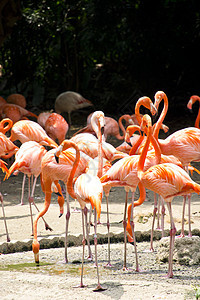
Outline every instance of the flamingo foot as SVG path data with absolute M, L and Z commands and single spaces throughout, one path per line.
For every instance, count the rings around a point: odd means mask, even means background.
M 186 236 L 184 235 L 186 234 L 182 233 L 179 235 L 175 237 L 178 238 L 182 238 Z
M 154 249 L 152 248 L 148 249 L 146 249 L 142 252 L 147 253 L 153 253 L 154 251 Z
M 106 288 L 103 288 L 99 283 L 96 288 L 92 291 L 97 292 L 98 292 L 106 290 Z
M 88 286 L 86 284 L 85 286 L 82 282 L 80 285 L 73 287 L 76 288 L 84 288 Z
M 134 271 L 132 270 L 134 269 L 130 268 L 123 266 L 122 271 L 124 272 L 128 271 L 126 272 Z
M 53 230 L 46 222 L 45 224 L 45 229 L 48 230 L 53 231 Z
M 7 242 L 10 242 L 11 241 L 9 235 L 7 238 Z
M 93 261 L 93 256 L 91 255 L 90 254 L 87 258 L 88 261 Z
M 111 263 L 107 263 L 104 267 L 105 268 L 111 268 L 112 266 L 112 264 Z

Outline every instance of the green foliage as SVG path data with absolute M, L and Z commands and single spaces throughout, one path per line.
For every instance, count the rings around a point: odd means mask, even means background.
M 21 1 L 22 17 L 15 27 L 11 35 L 4 43 L 0 50 L 0 58 L 3 68 L 4 94 L 9 93 L 11 89 L 30 95 L 30 102 L 35 92 L 34 88 L 35 84 L 42 86 L 45 90 L 45 97 L 49 102 L 49 106 L 53 107 L 55 97 L 60 93 L 67 90 L 79 91 L 87 98 L 92 100 L 97 107 L 112 113 L 112 110 L 123 106 L 123 102 L 131 96 L 137 90 L 139 94 L 153 96 L 156 90 L 163 90 L 169 95 L 175 95 L 179 90 L 183 93 L 198 93 L 199 83 L 195 71 L 199 66 L 199 50 L 198 46 L 200 22 L 199 13 L 199 1 L 175 0 L 138 1 L 124 0 L 95 0 L 64 1 L 42 0 L 44 1 Z M 194 66 L 193 61 L 197 61 Z

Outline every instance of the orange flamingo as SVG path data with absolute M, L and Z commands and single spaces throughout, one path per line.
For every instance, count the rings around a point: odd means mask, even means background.
M 76 170 L 78 166 L 80 159 L 80 152 L 76 144 L 70 141 L 65 140 L 58 148 L 55 153 L 55 157 L 59 157 L 60 153 L 68 148 L 73 147 L 76 151 L 76 157 L 67 182 L 67 190 L 71 197 L 78 200 L 82 210 L 82 216 L 83 238 L 83 242 L 82 240 L 83 248 L 82 261 L 81 280 L 80 287 L 84 287 L 83 282 L 83 275 L 84 253 L 85 245 L 86 241 L 85 236 L 85 231 L 84 218 L 87 225 L 87 209 L 85 212 L 86 204 L 90 203 L 95 210 L 95 217 L 94 234 L 95 256 L 95 264 L 97 269 L 97 273 L 98 283 L 96 288 L 94 291 L 104 290 L 100 284 L 99 275 L 97 255 L 97 221 L 100 217 L 101 209 L 101 205 L 103 190 L 100 180 L 98 176 L 91 175 L 90 172 L 85 173 L 81 175 L 77 178 L 74 178 Z
M 190 98 L 190 99 L 187 104 L 187 108 L 191 110 L 192 110 L 193 103 L 194 104 L 197 100 L 199 103 L 199 107 L 198 114 L 195 121 L 195 125 L 193 125 L 197 128 L 199 128 L 200 114 L 200 97 L 196 95 L 192 95 Z
M 182 168 L 183 168 L 182 164 L 175 156 L 171 155 L 164 155 L 162 154 L 161 153 L 160 148 L 156 148 L 157 154 L 157 156 L 159 152 L 159 156 L 161 155 L 160 162 L 161 163 L 172 163 L 177 165 Z M 154 194 L 154 204 L 153 217 L 151 233 L 150 247 L 150 251 L 153 251 L 153 236 L 155 220 L 157 209 L 158 211 L 157 204 L 158 206 L 156 194 Z M 135 131 L 136 130 L 140 131 L 140 130 L 137 125 L 132 125 L 127 128 L 126 135 L 126 140 L 130 141 L 129 140 L 132 135 Z M 164 217 L 165 211 L 164 202 L 160 196 L 159 195 L 159 199 L 162 204 L 161 216 L 161 220 L 162 238 L 164 235 Z M 150 154 L 155 155 L 155 151 L 154 148 L 157 143 L 154 136 L 152 136 L 151 139 L 151 146 L 149 150 L 148 148 L 148 154 Z M 130 221 L 128 225 L 127 223 L 127 227 L 129 232 L 129 234 L 131 229 L 130 225 Z M 197 170 L 191 166 L 189 166 L 190 170 L 193 171 L 199 171 Z M 131 204 L 128 209 L 128 214 L 130 218 L 130 214 Z M 147 124 L 145 123 L 147 122 L 142 122 L 142 130 L 146 127 L 143 123 Z M 138 206 L 141 202 L 141 198 L 137 203 Z M 160 228 L 159 221 L 158 223 L 158 228 Z M 144 143 L 142 149 L 141 147 L 142 150 L 145 144 L 145 143 Z M 152 139 L 153 141 L 155 143 L 152 143 Z M 134 149 L 134 146 L 131 148 Z M 136 147 L 137 149 L 137 145 L 135 145 Z M 134 206 L 136 205 L 134 202 Z M 153 125 L 152 130 L 154 127 Z
M 27 107 L 26 106 L 26 98 L 21 94 L 16 93 L 14 94 L 10 94 L 7 98 L 7 100 L 6 98 L 7 103 L 15 104 L 22 107 L 23 108 Z
M 53 183 L 58 182 L 58 180 L 62 180 L 66 185 L 69 174 L 75 159 L 75 151 L 69 149 L 61 154 L 59 160 L 59 164 L 56 163 L 54 156 L 54 151 L 50 151 L 43 157 L 42 162 L 42 171 L 41 175 L 42 181 L 41 179 L 42 188 L 45 194 L 45 202 L 44 209 L 38 217 L 45 214 L 48 209 L 51 200 L 52 186 Z M 103 116 L 104 116 L 103 112 L 96 111 L 93 116 L 92 123 L 100 140 L 101 141 L 100 129 L 104 123 Z M 89 163 L 92 158 L 83 152 L 81 150 L 81 159 L 77 171 L 77 176 L 82 174 L 88 167 Z M 67 243 L 68 227 L 70 215 L 69 196 L 66 192 L 67 210 L 66 216 L 65 253 L 65 261 L 68 262 L 67 253 Z M 97 156 L 101 157 L 101 142 L 97 143 Z M 101 158 L 98 162 L 98 171 L 101 176 L 102 162 Z M 92 257 L 91 248 L 90 250 L 88 233 L 87 231 L 87 235 L 89 250 L 89 259 L 93 258 Z M 93 135 L 87 134 L 93 137 L 98 141 Z M 97 129 L 96 126 L 96 121 L 97 123 Z
M 59 140 L 58 141 L 59 145 L 64 140 L 68 131 L 69 126 L 65 119 L 59 114 L 55 113 L 52 113 L 48 118 L 45 123 L 45 130 L 49 137 L 55 141 Z
M 9 158 L 17 152 L 19 148 L 7 137 L 2 133 L 0 131 L 0 157 L 4 159 L 5 159 Z
M 162 153 L 166 155 L 173 155 L 180 160 L 184 168 L 188 171 L 188 167 L 190 162 L 195 162 L 200 161 L 200 129 L 193 127 L 189 127 L 177 131 L 172 134 L 163 140 L 159 138 L 158 142 Z M 166 95 L 163 91 L 158 91 L 155 95 L 155 105 L 157 109 L 162 99 L 164 102 L 164 106 L 159 118 L 156 124 L 154 132 L 154 135 L 157 139 L 160 125 L 163 121 L 167 112 L 168 108 L 168 99 Z M 191 212 L 190 214 L 191 206 L 191 195 L 188 194 L 188 210 L 189 236 L 192 236 L 191 229 Z M 184 236 L 184 215 L 186 199 L 186 196 L 184 196 L 183 206 L 182 223 L 181 236 Z
M 142 184 L 147 188 L 158 194 L 163 198 L 167 205 L 169 211 L 171 228 L 170 233 L 170 241 L 169 260 L 169 264 L 167 276 L 172 279 L 173 275 L 173 252 L 174 244 L 176 229 L 173 218 L 171 205 L 172 201 L 175 196 L 185 195 L 193 193 L 200 193 L 200 185 L 193 181 L 185 170 L 176 165 L 171 163 L 167 163 L 155 165 L 144 171 L 144 167 L 147 155 L 147 153 L 152 134 L 152 129 L 150 125 L 148 127 L 148 136 L 144 147 L 139 159 L 138 166 L 138 176 Z M 146 123 L 151 125 L 151 120 L 150 123 L 147 118 Z M 145 119 L 142 121 L 145 122 Z
M 41 162 L 42 158 L 45 154 L 47 151 L 45 148 L 34 141 L 30 141 L 22 144 L 15 156 L 15 160 L 14 162 L 9 169 L 4 179 L 8 179 L 13 172 L 17 170 L 23 173 L 28 176 L 29 182 L 28 201 L 29 199 L 30 212 L 31 218 L 32 232 L 33 234 L 33 220 L 31 204 L 33 203 L 37 210 L 38 212 L 39 210 L 34 201 L 34 192 L 38 176 L 40 175 L 41 171 Z M 30 179 L 32 175 L 35 177 L 34 182 L 32 187 L 32 191 L 30 191 Z M 52 230 L 45 220 L 43 219 L 45 226 L 46 230 Z M 24 192 L 22 189 L 22 196 Z
M 55 111 L 60 114 L 66 112 L 68 113 L 68 122 L 71 126 L 71 112 L 79 109 L 91 106 L 93 106 L 93 104 L 88 100 L 83 97 L 78 93 L 70 91 L 69 91 L 59 94 L 55 101 Z
M 2 207 L 2 210 L 4 222 L 6 233 L 7 238 L 7 242 L 10 242 L 10 238 L 9 236 L 7 224 L 5 214 L 5 212 L 3 200 L 3 196 L 0 192 L 0 199 Z M 0 167 L 2 170 L 2 171 L 7 173 L 8 171 L 8 170 L 5 164 L 7 164 L 4 161 L 0 160 Z
M 9 138 L 11 142 L 18 140 L 22 143 L 30 141 L 35 141 L 42 145 L 56 148 L 58 146 L 55 141 L 54 141 L 48 136 L 43 128 L 37 123 L 33 121 L 29 120 L 21 120 L 17 122 L 12 126 L 12 121 L 7 125 L 11 127 L 11 134 Z M 25 179 L 26 175 L 24 173 L 24 176 L 22 186 L 22 190 L 24 189 Z M 22 194 L 21 203 L 23 202 L 23 192 Z
M 44 129 L 37 123 L 33 121 L 29 120 L 21 120 L 17 122 L 16 122 L 11 129 L 11 134 L 9 140 L 14 141 L 18 140 L 22 143 L 32 140 L 37 142 L 42 145 L 46 146 L 50 146 L 55 148 L 58 146 L 56 142 L 51 139 L 46 133 Z
M 14 104 L 6 103 L 6 104 L 2 106 L 0 111 L 1 113 L 2 118 L 10 118 L 14 123 L 22 119 L 27 119 L 27 116 L 29 116 L 33 117 L 37 119 L 37 115 L 36 115 L 33 113 L 18 105 Z
M 101 178 L 101 180 L 106 198 L 107 200 L 108 198 L 111 187 L 116 186 L 124 186 L 126 191 L 126 195 L 124 215 L 123 223 L 124 229 L 124 242 L 125 246 L 124 251 L 124 264 L 123 269 L 126 269 L 126 225 L 127 227 L 126 218 L 126 214 L 128 194 L 128 190 L 131 189 L 132 193 L 132 204 L 134 201 L 134 193 L 138 185 L 139 181 L 137 174 L 137 170 L 139 155 L 133 155 L 121 159 L 114 164 L 112 166 Z M 148 153 L 147 159 L 145 162 L 145 169 L 147 169 L 154 164 L 160 163 L 161 154 L 156 142 L 155 143 L 155 150 L 158 152 L 156 156 L 155 153 L 151 152 Z M 136 243 L 134 239 L 135 252 L 136 256 L 136 271 L 140 271 L 139 270 L 137 255 Z M 141 195 L 145 194 L 144 193 L 141 186 L 139 186 Z M 133 126 L 128 126 L 126 131 L 128 135 L 129 128 Z M 134 230 L 133 221 L 132 224 L 131 222 L 133 232 Z M 145 199 L 142 196 L 141 199 Z M 110 254 L 109 257 L 110 260 Z

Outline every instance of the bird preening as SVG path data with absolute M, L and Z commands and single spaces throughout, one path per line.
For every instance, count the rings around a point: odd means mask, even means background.
M 75 92 L 68 91 L 58 95 L 55 101 L 55 111 L 41 112 L 38 116 L 26 109 L 26 99 L 18 94 L 13 94 L 5 100 L 0 99 L 0 110 L 2 118 L 0 122 L 0 167 L 6 174 L 4 180 L 9 180 L 11 175 L 21 171 L 29 181 L 29 200 L 32 229 L 30 232 L 33 236 L 32 249 L 36 264 L 40 264 L 40 241 L 38 237 L 38 222 L 42 217 L 46 229 L 52 229 L 43 218 L 50 208 L 52 194 L 55 194 L 59 209 L 58 217 L 65 213 L 65 245 L 64 255 L 65 263 L 69 263 L 70 259 L 68 254 L 69 228 L 71 212 L 70 207 L 70 199 L 74 199 L 80 205 L 81 215 L 82 229 L 82 247 L 80 288 L 85 286 L 83 282 L 85 255 L 85 245 L 88 249 L 88 260 L 93 260 L 93 256 L 89 234 L 91 224 L 93 224 L 94 234 L 94 258 L 97 275 L 97 285 L 94 291 L 101 291 L 105 289 L 100 283 L 100 270 L 102 266 L 98 259 L 98 227 L 100 223 L 102 211 L 102 203 L 106 201 L 106 223 L 108 246 L 106 268 L 112 268 L 111 232 L 109 198 L 112 187 L 120 187 L 124 189 L 124 198 L 120 202 L 124 204 L 123 215 L 123 235 L 124 243 L 123 270 L 127 270 L 127 239 L 134 247 L 136 272 L 140 272 L 135 226 L 134 214 L 138 206 L 144 206 L 148 189 L 154 193 L 150 247 L 150 251 L 154 251 L 153 243 L 154 223 L 159 213 L 157 199 L 162 207 L 161 216 L 161 223 L 162 237 L 164 237 L 165 216 L 168 212 L 170 221 L 169 240 L 169 252 L 167 278 L 174 277 L 173 265 L 173 256 L 175 239 L 185 236 L 184 222 L 186 201 L 188 200 L 188 240 L 192 235 L 191 208 L 192 204 L 191 195 L 200 193 L 200 185 L 191 178 L 190 171 L 200 173 L 191 163 L 200 161 L 200 132 L 199 128 L 200 112 L 197 116 L 194 127 L 190 126 L 171 133 L 169 128 L 163 123 L 168 110 L 168 97 L 163 91 L 156 91 L 153 102 L 147 95 L 139 98 L 133 109 L 133 115 L 121 115 L 118 120 L 105 116 L 104 111 L 98 110 L 88 114 L 87 122 L 71 138 L 67 138 L 67 134 L 72 121 L 71 113 L 76 110 L 93 106 L 92 102 Z M 180 236 L 177 236 L 176 221 L 173 215 L 173 204 L 178 196 L 183 197 L 182 223 Z M 34 194 L 38 177 L 39 177 L 44 199 L 43 209 L 38 209 L 34 199 Z M 3 202 L 3 197 L 0 192 L 3 215 L 8 243 L 10 241 Z M 200 102 L 200 98 L 193 94 L 186 105 L 190 110 L 196 101 Z M 153 116 L 157 114 L 161 103 L 165 104 L 157 120 L 153 125 Z M 160 130 L 169 131 L 167 138 L 159 138 Z M 118 148 L 108 142 L 111 135 L 118 143 Z M 147 111 L 143 116 L 140 111 L 140 106 L 144 106 Z M 38 213 L 33 217 L 32 208 L 33 203 Z M 11 157 L 14 161 L 8 167 L 7 162 Z M 68 113 L 67 121 L 63 113 Z M 20 204 L 25 204 L 22 196 Z M 24 184 L 23 180 L 22 190 L 23 197 Z M 169 209 L 165 213 L 165 206 Z M 136 190 L 140 196 L 136 199 L 137 195 Z M 94 222 L 90 221 L 93 215 Z M 131 202 L 129 197 L 131 191 Z

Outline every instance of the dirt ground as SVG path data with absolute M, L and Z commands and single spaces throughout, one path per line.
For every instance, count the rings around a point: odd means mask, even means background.
M 93 292 L 97 282 L 96 275 L 96 269 L 93 262 L 85 260 L 84 277 L 85 288 L 74 288 L 80 283 L 80 274 L 82 246 L 68 247 L 69 264 L 64 264 L 64 248 L 40 250 L 40 267 L 35 265 L 32 251 L 7 254 L 0 255 L 0 299 L 37 299 L 42 296 L 42 299 L 101 299 L 132 299 L 136 300 L 151 299 L 168 299 L 172 300 L 195 299 L 195 288 L 200 287 L 200 266 L 182 266 L 174 263 L 174 279 L 168 279 L 163 276 L 167 273 L 167 263 L 157 263 L 157 250 L 159 246 L 159 241 L 154 242 L 155 252 L 149 252 L 149 241 L 139 242 L 137 246 L 139 257 L 140 272 L 135 272 L 135 256 L 132 244 L 127 244 L 127 259 L 128 271 L 122 271 L 124 250 L 124 243 L 111 244 L 111 268 L 104 268 L 107 261 L 107 244 L 98 245 L 98 256 L 101 285 L 107 290 L 97 293 Z M 24 206 L 19 205 L 21 196 L 22 174 L 9 178 L 9 180 L 3 181 L 4 176 L 1 172 L 1 192 L 4 198 L 5 211 L 11 243 L 19 241 L 32 241 L 31 229 L 30 212 L 27 198 L 28 190 L 28 184 L 26 180 Z M 46 231 L 42 219 L 38 224 L 38 234 L 39 238 L 53 239 L 55 236 L 64 237 L 65 231 L 65 216 L 59 217 L 59 208 L 55 195 L 53 195 L 51 205 L 44 218 L 54 231 Z M 112 188 L 109 199 L 110 221 L 110 231 L 115 235 L 123 232 L 122 222 L 124 210 L 124 201 L 125 193 L 123 188 Z M 153 194 L 148 191 L 146 200 L 143 205 L 135 209 L 135 231 L 147 232 L 151 229 L 153 206 Z M 70 203 L 71 211 L 69 230 L 70 235 L 76 237 L 82 234 L 80 206 L 71 199 Z M 192 229 L 200 229 L 200 204 L 198 195 L 192 195 Z M 173 202 L 173 213 L 177 230 L 181 229 L 182 197 L 176 197 Z M 106 207 L 105 198 L 103 198 L 102 207 L 101 222 L 98 226 L 98 233 L 107 236 L 106 217 Z M 40 182 L 38 178 L 35 194 L 35 201 L 39 209 L 43 208 L 44 196 L 40 186 Z M 6 243 L 6 235 L 2 215 L 0 212 L 0 246 Z M 169 230 L 169 217 L 166 209 L 165 228 Z M 200 183 L 200 175 L 194 173 L 193 179 Z M 32 207 L 34 216 L 37 214 L 36 208 Z M 186 211 L 186 230 L 188 229 Z M 91 226 L 91 236 L 94 230 Z M 78 212 L 73 210 L 77 206 Z M 94 254 L 94 245 L 92 249 Z

